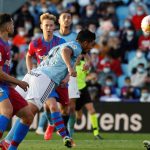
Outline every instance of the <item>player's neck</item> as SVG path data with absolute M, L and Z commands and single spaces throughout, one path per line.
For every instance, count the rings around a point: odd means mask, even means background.
M 0 32 L 0 38 L 4 41 L 8 41 L 8 34 L 4 32 Z
M 64 27 L 62 28 L 61 26 L 59 31 L 61 35 L 65 35 L 70 34 L 71 30 L 70 32 L 70 27 Z
M 44 36 L 43 34 L 43 36 L 45 41 L 48 42 L 52 40 L 53 36 L 53 35 Z

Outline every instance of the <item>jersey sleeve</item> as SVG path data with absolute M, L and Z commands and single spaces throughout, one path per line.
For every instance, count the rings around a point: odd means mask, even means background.
M 28 49 L 28 53 L 32 56 L 35 54 L 35 50 L 34 43 L 32 42 L 30 42 Z
M 74 57 L 78 57 L 81 53 L 81 49 L 80 48 L 79 49 L 77 45 L 72 43 L 72 44 L 66 46 L 72 50 L 73 54 Z
M 1 45 L 0 47 L 0 66 L 3 66 L 4 64 L 4 49 Z

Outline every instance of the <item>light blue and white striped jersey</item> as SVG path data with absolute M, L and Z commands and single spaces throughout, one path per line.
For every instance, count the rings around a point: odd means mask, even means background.
M 57 46 L 53 48 L 49 52 L 47 56 L 40 64 L 36 70 L 42 71 L 45 74 L 51 79 L 58 85 L 59 85 L 61 81 L 65 78 L 68 72 L 68 69 L 63 59 L 62 58 L 61 54 L 62 50 L 64 47 L 68 47 L 68 48 L 72 49 L 73 53 L 73 55 L 71 57 L 71 64 L 73 68 L 75 62 L 76 62 L 77 57 L 81 54 L 82 50 L 81 45 L 76 41 L 71 41 L 73 42 L 68 42 Z
M 58 37 L 63 38 L 66 42 L 75 41 L 77 36 L 77 33 L 73 32 L 68 33 L 70 34 L 64 35 L 60 34 L 59 30 L 56 30 L 54 33 L 54 35 Z

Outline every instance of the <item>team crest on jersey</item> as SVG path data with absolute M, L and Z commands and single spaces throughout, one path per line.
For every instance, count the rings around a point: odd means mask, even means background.
M 77 46 L 72 44 L 71 46 L 73 49 L 77 49 Z

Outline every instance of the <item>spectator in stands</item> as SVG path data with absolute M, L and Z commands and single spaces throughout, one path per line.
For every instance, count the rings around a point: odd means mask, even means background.
M 140 4 L 138 7 L 137 5 L 137 11 L 135 15 L 131 18 L 133 24 L 136 31 L 138 37 L 141 33 L 141 22 L 142 20 L 147 14 L 144 9 Z
M 143 87 L 141 90 L 141 93 L 140 102 L 150 102 L 150 95 L 147 87 Z
M 107 16 L 111 19 L 111 21 L 115 28 L 118 28 L 118 19 L 115 12 L 115 4 L 114 3 L 110 3 L 106 9 L 107 13 L 106 11 Z
M 150 34 L 146 32 L 142 32 L 144 33 L 139 37 L 138 43 L 138 47 L 144 52 L 148 52 L 150 49 Z
M 134 68 L 135 68 L 139 65 L 137 64 L 143 63 L 145 68 L 147 68 L 148 62 L 145 57 L 143 52 L 139 49 L 138 49 L 136 53 L 136 56 L 132 58 L 129 62 L 128 69 L 130 74 L 132 74 Z
M 112 94 L 111 88 L 109 86 L 105 86 L 107 87 L 104 87 L 104 92 L 103 90 L 104 93 L 100 98 L 99 100 L 105 102 L 120 102 L 121 100 L 116 94 Z
M 90 64 L 91 67 L 90 72 L 98 72 L 99 70 L 99 50 L 95 48 L 94 48 L 92 49 L 91 49 L 90 54 L 91 62 L 91 66 Z
M 40 0 L 40 2 L 37 6 L 38 14 L 41 15 L 42 13 L 46 13 L 47 12 L 55 14 L 55 15 L 58 14 L 56 6 L 52 1 L 42 0 Z
M 115 86 L 116 84 L 117 77 L 116 77 L 115 73 L 111 70 L 111 66 L 109 62 L 105 63 L 103 66 L 103 70 L 98 73 L 98 82 L 101 86 L 105 86 L 105 85 L 109 86 L 110 83 L 112 85 L 110 86 Z M 108 82 L 107 79 L 109 76 L 111 78 L 110 80 L 108 79 Z M 111 79 L 113 79 L 111 80 L 113 81 L 110 81 Z
M 86 25 L 87 23 L 88 25 L 89 21 L 91 22 L 95 22 L 96 24 L 98 17 L 96 11 L 96 6 L 94 4 L 90 4 L 85 7 L 85 11 L 83 11 L 83 13 L 81 15 L 81 19 L 82 23 Z
M 97 27 L 95 23 L 91 22 L 89 22 L 88 26 L 88 30 L 89 30 L 94 33 L 96 33 Z
M 77 34 L 78 33 L 83 29 L 83 27 L 81 23 L 79 23 L 75 26 L 74 30 Z
M 110 31 L 109 33 L 108 44 L 110 48 L 109 53 L 112 58 L 115 59 L 119 58 L 120 60 L 122 58 L 124 53 L 121 46 L 121 42 L 119 38 L 118 33 L 115 29 L 114 31 Z
M 27 44 L 27 42 L 26 31 L 24 27 L 18 27 L 17 29 L 17 33 L 14 37 L 13 40 L 13 44 L 19 48 L 22 46 Z
M 100 34 L 98 35 L 108 34 L 110 31 L 114 30 L 114 26 L 112 21 L 110 17 L 107 17 L 103 18 L 99 18 L 99 26 L 97 32 Z
M 38 26 L 39 22 L 39 16 L 37 8 L 37 0 L 30 0 L 29 2 L 30 4 L 29 9 L 28 9 L 30 13 L 34 19 L 35 26 Z
M 131 51 L 135 51 L 138 47 L 136 34 L 134 29 L 130 27 L 130 28 L 125 29 L 122 33 L 121 38 L 120 36 L 121 40 L 121 45 L 123 53 L 124 51 L 123 56 L 123 61 L 122 59 L 123 63 L 127 63 L 126 56 L 127 52 Z
M 34 34 L 32 38 L 32 40 L 36 39 L 42 36 L 42 32 L 41 32 L 40 28 L 36 27 L 34 29 Z
M 120 33 L 121 33 L 120 36 L 121 34 L 120 38 L 123 38 L 121 36 L 125 34 L 126 32 L 126 30 L 131 29 L 135 30 L 134 29 L 134 27 L 130 19 L 128 18 L 127 17 L 124 21 L 123 26 L 120 30 L 121 30 Z
M 131 84 L 131 80 L 130 77 L 126 77 L 125 80 L 125 85 L 121 88 L 121 92 L 120 97 L 122 101 L 125 101 L 130 102 L 128 101 L 132 102 L 133 100 L 133 102 L 138 101 L 140 100 L 138 100 L 140 96 L 140 89 L 137 88 L 132 86 Z
M 12 38 L 13 37 L 9 38 L 9 44 L 11 48 L 11 67 L 10 74 L 15 77 L 17 77 L 17 72 L 16 72 L 19 59 L 19 48 L 13 44 Z
M 105 53 L 105 55 L 100 57 L 100 61 L 99 70 L 102 70 L 104 65 L 108 63 L 109 62 L 110 63 L 110 67 L 111 69 L 115 74 L 115 75 L 119 76 L 122 75 L 121 65 L 121 61 L 118 59 L 116 59 L 112 58 L 112 57 L 109 52 L 109 49 L 108 52 Z
M 33 34 L 33 30 L 35 26 L 34 19 L 32 15 L 30 13 L 28 9 L 29 9 L 28 6 L 28 4 L 26 3 L 21 7 L 21 11 L 15 15 L 15 26 L 16 28 L 20 27 L 20 26 L 28 29 L 29 30 L 28 35 L 28 36 L 32 36 Z
M 138 10 L 137 9 L 139 5 L 143 7 L 144 11 L 148 14 L 148 8 L 142 0 L 134 0 L 130 3 L 129 8 L 129 12 L 131 16 L 137 15 L 136 14 Z
M 78 23 L 79 23 L 80 19 L 79 15 L 76 13 L 72 15 L 72 20 L 73 28 L 72 26 L 73 30 L 74 30 L 74 29 Z
M 148 77 L 148 74 L 145 67 L 143 63 L 139 63 L 137 66 L 137 70 L 135 74 L 131 75 L 131 85 L 134 87 L 141 88 L 145 86 L 147 75 Z

